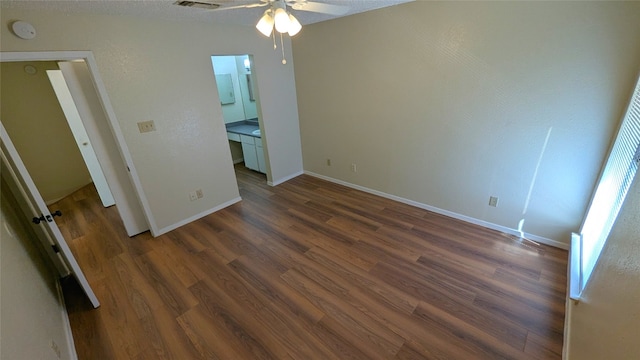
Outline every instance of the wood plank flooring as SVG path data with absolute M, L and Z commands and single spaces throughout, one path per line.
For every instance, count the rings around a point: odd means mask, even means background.
M 267 186 L 264 176 L 237 166 L 242 202 L 154 239 L 148 234 L 127 238 L 115 208 L 102 209 L 92 185 L 53 205 L 65 214 L 57 222 L 103 306 L 92 310 L 73 280 L 64 281 L 65 296 L 79 359 L 560 359 L 562 349 L 567 257 L 567 251 L 522 241 L 501 233 L 303 175 L 276 187 Z

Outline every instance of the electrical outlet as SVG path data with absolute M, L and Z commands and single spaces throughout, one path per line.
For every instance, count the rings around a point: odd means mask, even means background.
M 496 207 L 497 207 L 498 201 L 498 197 L 492 196 L 490 196 L 489 202 L 489 206 Z
M 329 158 L 326 159 L 326 164 L 327 166 L 331 166 L 331 159 Z
M 198 195 L 197 195 L 196 191 L 193 191 L 189 193 L 189 197 L 190 201 L 194 201 L 198 199 Z
M 351 166 L 351 171 L 353 172 L 357 172 L 357 167 L 355 163 L 352 163 Z
M 199 199 L 203 198 L 203 193 L 202 189 L 197 189 L 196 192 L 197 198 Z
M 153 120 L 151 120 L 149 121 L 139 122 L 137 123 L 140 133 L 144 133 L 148 132 L 155 131 L 155 126 Z

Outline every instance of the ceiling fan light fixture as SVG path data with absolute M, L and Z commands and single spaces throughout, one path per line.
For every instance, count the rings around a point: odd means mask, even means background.
M 260 32 L 267 37 L 270 37 L 274 27 L 274 19 L 271 15 L 271 10 L 267 10 L 256 25 L 256 29 Z
M 291 23 L 291 21 L 285 9 L 281 8 L 279 8 L 275 10 L 274 20 L 275 22 L 275 27 L 278 32 L 283 33 L 287 33 L 289 30 Z
M 302 25 L 300 23 L 293 15 L 289 14 L 290 24 L 288 31 L 289 36 L 293 36 L 297 34 L 302 29 Z

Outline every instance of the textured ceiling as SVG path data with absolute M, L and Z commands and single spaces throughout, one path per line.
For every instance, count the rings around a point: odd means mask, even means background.
M 211 2 L 222 5 L 217 11 L 183 7 L 174 5 L 175 0 L 50 0 L 46 1 L 32 0 L 0 0 L 1 8 L 8 8 L 51 11 L 66 13 L 86 13 L 120 15 L 155 18 L 182 21 L 198 21 L 245 25 L 254 25 L 265 10 L 265 7 L 246 9 L 232 9 L 220 11 L 223 7 L 258 3 L 262 0 L 196 0 L 203 2 Z M 312 0 L 316 2 L 348 6 L 349 10 L 345 16 L 413 1 L 414 0 Z M 304 11 L 290 10 L 303 25 L 304 25 L 341 17 Z

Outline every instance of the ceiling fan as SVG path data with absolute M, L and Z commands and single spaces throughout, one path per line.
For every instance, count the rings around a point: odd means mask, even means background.
M 261 0 L 257 3 L 217 8 L 215 11 L 249 8 L 268 7 L 257 23 L 256 28 L 265 36 L 270 37 L 274 29 L 281 34 L 287 33 L 291 36 L 295 35 L 301 30 L 302 26 L 300 23 L 287 9 L 289 6 L 292 10 L 313 12 L 338 16 L 346 14 L 350 8 L 346 6 L 329 4 L 304 0 Z
M 338 16 L 346 14 L 350 8 L 346 6 L 323 3 L 305 0 L 259 0 L 259 2 L 241 5 L 215 8 L 211 11 L 220 11 L 238 9 L 247 9 L 263 7 L 268 7 L 256 25 L 257 30 L 265 36 L 273 38 L 274 49 L 277 49 L 276 40 L 276 32 L 280 33 L 280 39 L 283 57 L 282 64 L 287 64 L 284 51 L 284 44 L 282 36 L 286 33 L 292 36 L 296 35 L 302 28 L 300 22 L 288 11 L 288 7 L 297 11 L 305 11 L 332 15 Z

